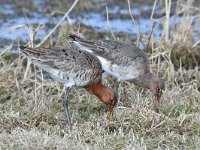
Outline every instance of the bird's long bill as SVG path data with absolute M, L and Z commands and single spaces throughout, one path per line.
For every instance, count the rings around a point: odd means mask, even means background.
M 109 122 L 111 122 L 113 121 L 113 109 L 109 109 L 108 113 L 108 117 L 107 115 Z
M 160 108 L 160 97 L 156 97 L 154 104 L 154 108 L 157 110 L 161 109 Z
M 113 104 L 109 106 L 108 111 L 108 115 L 107 117 L 110 123 L 111 122 L 113 121 L 113 113 L 115 105 L 116 104 Z
M 118 100 L 118 95 L 115 99 L 114 103 L 112 103 L 112 104 L 108 106 L 108 115 L 107 117 L 110 123 L 111 122 L 113 121 L 113 115 L 114 109 L 117 104 Z

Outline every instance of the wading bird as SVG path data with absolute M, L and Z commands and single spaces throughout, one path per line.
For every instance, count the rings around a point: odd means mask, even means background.
M 118 91 L 119 81 L 122 80 L 131 81 L 136 85 L 145 88 L 150 89 L 152 92 L 156 97 L 154 104 L 155 109 L 158 111 L 160 107 L 160 99 L 162 94 L 162 90 L 164 90 L 165 86 L 163 79 L 162 79 L 157 75 L 151 71 L 148 59 L 144 51 L 141 50 L 135 46 L 131 44 L 120 41 L 114 40 L 103 40 L 91 41 L 72 34 L 70 34 L 69 37 L 72 43 L 75 47 L 79 47 L 82 51 L 86 51 L 95 55 L 101 61 L 103 69 L 104 70 L 109 74 L 110 74 L 118 79 L 117 91 Z
M 33 64 L 49 73 L 51 77 L 60 83 L 64 84 L 66 89 L 66 94 L 63 103 L 65 111 L 66 119 L 69 125 L 70 129 L 72 129 L 72 123 L 68 105 L 68 95 L 72 86 L 76 86 L 85 88 L 88 92 L 98 97 L 100 101 L 107 105 L 109 109 L 108 113 L 108 117 L 109 121 L 112 121 L 113 110 L 115 103 L 117 99 L 116 96 L 111 88 L 107 87 L 102 84 L 102 67 L 101 63 L 98 58 L 87 52 L 84 52 L 78 49 L 80 48 L 64 47 L 42 48 L 33 48 L 22 46 L 20 46 L 21 53 L 22 51 L 25 55 Z

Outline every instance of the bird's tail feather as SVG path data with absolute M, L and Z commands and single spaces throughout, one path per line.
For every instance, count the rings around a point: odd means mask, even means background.
M 72 41 L 73 43 L 80 47 L 81 46 L 82 46 L 81 49 L 83 49 L 83 47 L 84 47 L 90 50 L 90 52 L 94 51 L 96 49 L 94 45 L 95 44 L 94 41 L 90 41 L 80 37 L 73 34 L 69 34 L 69 36 L 68 36 Z

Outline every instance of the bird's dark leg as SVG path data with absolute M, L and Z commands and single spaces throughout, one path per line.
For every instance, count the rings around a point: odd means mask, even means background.
M 117 100 L 115 104 L 117 106 L 120 99 L 120 82 L 121 81 L 117 80 L 115 91 L 115 92 L 117 95 Z
M 70 130 L 72 130 L 72 126 L 71 115 L 69 111 L 69 105 L 68 107 L 69 97 L 68 99 L 69 93 L 71 88 L 70 87 L 66 87 L 65 96 L 64 101 L 63 99 L 63 104 L 65 112 L 66 119 L 67 123 L 69 126 Z

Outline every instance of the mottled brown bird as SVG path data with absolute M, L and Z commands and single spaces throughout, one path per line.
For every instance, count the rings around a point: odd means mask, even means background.
M 86 51 L 95 55 L 101 61 L 103 69 L 104 70 L 109 74 L 110 74 L 118 79 L 118 83 L 121 80 L 131 81 L 136 85 L 146 88 L 150 89 L 152 92 L 156 97 L 155 103 L 154 106 L 157 111 L 160 107 L 160 99 L 162 94 L 162 90 L 164 90 L 165 86 L 163 79 L 162 79 L 156 74 L 151 71 L 148 59 L 144 51 L 141 50 L 135 46 L 129 43 L 121 42 L 123 41 L 111 40 L 101 40 L 93 41 L 87 40 L 78 36 L 70 34 L 69 37 L 73 45 L 80 48 L 82 51 Z
M 65 47 L 41 48 L 33 48 L 22 46 L 20 46 L 21 52 L 25 54 L 25 55 L 33 64 L 49 73 L 53 79 L 60 83 L 64 84 L 66 88 L 66 97 L 63 102 L 64 107 L 67 121 L 69 125 L 70 129 L 72 129 L 72 123 L 69 111 L 68 102 L 68 95 L 70 90 L 72 86 L 76 86 L 85 88 L 88 92 L 96 96 L 105 104 L 109 107 L 108 118 L 110 122 L 112 120 L 113 110 L 116 100 L 116 96 L 111 88 L 107 87 L 102 84 L 102 67 L 101 63 L 98 58 L 87 52 L 82 52 L 79 48 Z

